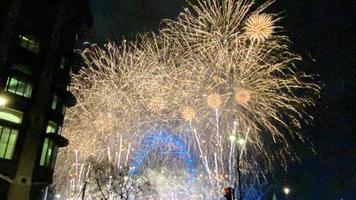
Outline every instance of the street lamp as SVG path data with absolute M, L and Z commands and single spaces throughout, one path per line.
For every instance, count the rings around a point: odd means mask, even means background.
M 287 200 L 288 198 L 288 196 L 291 191 L 292 190 L 288 187 L 286 185 L 283 189 L 284 195 L 285 193 Z
M 0 96 L 0 107 L 4 107 L 8 101 L 8 99 L 3 96 Z

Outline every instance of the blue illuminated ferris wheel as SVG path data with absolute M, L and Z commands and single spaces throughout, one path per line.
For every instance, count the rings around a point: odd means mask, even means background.
M 185 167 L 186 167 L 186 171 L 189 175 L 189 182 L 194 184 L 196 177 L 196 170 L 195 165 L 196 160 L 190 151 L 188 146 L 184 140 L 180 137 L 175 134 L 170 133 L 166 131 L 157 131 L 148 134 L 142 139 L 137 150 L 133 154 L 131 161 L 130 169 L 130 175 L 139 174 L 143 167 L 143 163 L 148 156 L 152 152 L 158 152 L 162 155 L 166 156 L 170 156 L 178 158 L 183 162 Z

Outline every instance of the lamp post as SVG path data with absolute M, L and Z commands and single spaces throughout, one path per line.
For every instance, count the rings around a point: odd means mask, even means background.
M 237 180 L 238 184 L 237 187 L 238 195 L 239 195 L 237 199 L 239 200 L 243 200 L 242 193 L 241 175 L 240 164 L 240 158 L 241 148 L 246 142 L 246 140 L 242 138 L 237 138 L 236 135 L 232 135 L 228 138 L 232 141 L 230 142 L 236 142 L 237 144 L 237 148 L 235 149 L 239 150 L 236 152 L 238 153 L 236 159 L 237 176 Z M 234 188 L 236 188 L 236 181 L 234 181 Z M 234 200 L 235 198 L 235 193 L 234 195 Z
M 239 138 L 238 141 L 238 146 L 237 148 L 239 149 L 237 157 L 237 169 L 238 177 L 237 175 L 238 179 L 238 188 L 239 196 L 238 200 L 243 200 L 242 193 L 241 175 L 240 162 L 240 158 L 241 148 L 245 143 L 246 142 L 243 138 Z

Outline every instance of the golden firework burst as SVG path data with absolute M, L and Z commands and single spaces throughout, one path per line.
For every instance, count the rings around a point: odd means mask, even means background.
M 155 96 L 157 97 L 153 97 L 148 100 L 147 105 L 148 109 L 152 112 L 156 114 L 160 113 L 166 106 L 166 101 L 161 97 Z
M 259 42 L 263 42 L 271 37 L 274 32 L 274 28 L 275 28 L 273 20 L 271 16 L 267 14 L 263 13 L 264 14 L 257 14 L 250 16 L 246 23 L 245 29 L 245 33 L 249 36 L 251 40 L 255 40 Z
M 217 109 L 221 107 L 222 103 L 221 96 L 219 94 L 215 93 L 212 93 L 208 95 L 207 98 L 207 103 L 210 108 Z
M 251 101 L 252 93 L 250 90 L 243 88 L 237 88 L 235 91 L 235 100 L 238 104 L 242 105 L 246 105 Z
M 190 121 L 195 118 L 196 114 L 196 113 L 193 107 L 188 106 L 188 107 L 183 108 L 181 114 L 182 118 L 186 121 Z

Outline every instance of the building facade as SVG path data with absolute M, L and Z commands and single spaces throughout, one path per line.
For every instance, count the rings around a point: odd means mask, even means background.
M 73 70 L 79 70 L 74 64 L 77 58 L 74 49 L 80 48 L 88 30 L 92 25 L 92 19 L 89 9 L 89 0 L 2 0 L 0 7 L 0 199 L 22 200 L 35 199 L 44 199 L 48 187 L 52 182 L 52 177 L 58 149 L 67 145 L 69 141 L 61 135 L 61 129 L 66 108 L 73 106 L 76 102 L 75 98 L 69 91 L 70 77 Z

